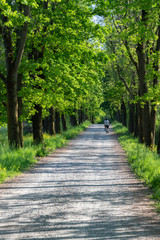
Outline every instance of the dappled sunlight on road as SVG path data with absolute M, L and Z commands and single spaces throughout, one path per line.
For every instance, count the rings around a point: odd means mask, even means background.
M 127 164 L 125 154 L 118 144 L 116 135 L 113 133 L 112 128 L 108 135 L 104 132 L 103 125 L 92 125 L 88 130 L 72 141 L 70 145 L 62 149 L 58 150 L 44 159 L 33 169 L 19 178 L 13 183 L 8 182 L 1 186 L 0 209 L 0 239 L 24 239 L 28 240 L 35 239 L 60 239 L 64 240 L 75 239 L 99 240 L 110 239 L 120 239 L 124 240 L 133 239 L 146 239 L 150 240 L 155 239 L 160 239 L 160 222 L 156 213 L 154 212 L 147 196 L 149 192 L 135 177 L 131 172 Z

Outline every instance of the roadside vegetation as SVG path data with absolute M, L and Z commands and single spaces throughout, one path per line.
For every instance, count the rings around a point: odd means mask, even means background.
M 121 145 L 126 152 L 131 169 L 135 172 L 138 177 L 146 183 L 149 188 L 151 188 L 153 194 L 152 196 L 156 201 L 156 206 L 159 212 L 160 210 L 160 157 L 156 152 L 156 148 L 154 152 L 153 149 L 148 148 L 143 144 L 139 142 L 139 140 L 129 133 L 128 129 L 121 124 L 121 123 L 116 122 L 112 123 L 114 131 L 119 135 L 119 141 Z
M 39 157 L 41 157 L 45 156 L 56 149 L 61 147 L 67 144 L 69 140 L 75 137 L 86 128 L 90 125 L 90 121 L 85 121 L 85 122 L 78 126 L 74 127 L 69 127 L 67 131 L 63 132 L 62 134 L 58 134 L 55 136 L 49 136 L 51 135 L 45 133 L 44 136 L 44 140 L 42 144 L 33 144 L 33 139 L 32 134 L 27 134 L 24 138 L 24 148 L 20 148 L 18 149 L 9 147 L 7 137 L 7 131 L 6 127 L 1 127 L 0 130 L 0 183 L 4 182 L 8 177 L 13 177 L 18 175 L 25 170 L 29 169 L 32 166 L 38 161 Z

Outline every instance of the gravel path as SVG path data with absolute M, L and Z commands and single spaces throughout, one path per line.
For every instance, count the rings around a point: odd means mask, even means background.
M 32 170 L 24 174 L 13 182 L 9 182 L 0 186 L 0 239 L 17 240 L 24 239 L 28 240 L 39 239 L 48 239 L 46 240 L 58 239 L 67 240 L 72 239 L 95 240 L 114 239 L 129 240 L 146 239 L 144 240 L 160 239 L 160 218 L 154 211 L 147 196 L 148 191 L 139 180 L 138 181 L 130 171 L 125 158 L 125 154 L 118 144 L 116 135 L 111 130 L 108 136 L 104 131 L 102 125 L 95 125 L 89 127 L 87 130 L 74 140 L 72 140 L 70 145 L 64 148 L 59 150 L 47 157 Z

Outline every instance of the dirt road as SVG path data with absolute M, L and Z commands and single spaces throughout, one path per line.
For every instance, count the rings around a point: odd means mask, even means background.
M 120 147 L 118 143 L 115 134 L 111 131 L 107 136 L 103 129 L 103 125 L 92 125 L 76 139 L 71 141 L 70 145 L 53 153 L 29 172 L 24 174 L 14 182 L 3 184 L 0 188 L 0 240 L 18 240 L 25 239 L 27 240 L 40 239 L 50 240 L 55 239 L 68 240 L 72 239 L 83 240 L 100 240 L 111 239 L 132 240 L 143 239 L 147 240 L 160 239 L 160 219 L 154 211 L 147 196 L 148 192 L 141 182 L 136 179 L 128 167 L 124 152 Z

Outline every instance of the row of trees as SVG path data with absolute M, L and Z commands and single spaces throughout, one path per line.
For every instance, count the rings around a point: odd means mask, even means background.
M 155 142 L 155 130 L 157 115 L 157 111 L 160 99 L 159 72 L 160 39 L 160 4 L 158 0 L 147 0 L 143 1 L 135 0 L 129 0 L 123 1 L 119 0 L 105 1 L 98 1 L 95 12 L 104 18 L 106 33 L 106 53 L 109 57 L 108 64 L 106 68 L 106 75 L 104 79 L 105 92 L 106 96 L 106 102 L 101 106 L 105 107 L 107 106 L 112 115 L 115 109 L 119 120 L 123 122 L 124 125 L 127 125 L 127 119 L 130 132 L 135 134 L 135 136 L 139 137 L 140 142 L 144 142 L 148 146 L 154 146 Z M 160 153 L 160 143 L 158 146 L 158 150 Z
M 101 106 L 110 110 L 110 115 L 117 114 L 119 119 L 124 125 L 128 124 L 130 132 L 135 134 L 143 142 L 148 146 L 155 146 L 155 130 L 160 89 L 159 82 L 160 27 L 160 7 L 159 0 L 128 0 L 124 1 L 118 0 L 83 0 L 79 1 L 73 0 L 21 0 L 17 1 L 11 0 L 1 0 L 0 5 L 0 82 L 2 87 L 0 91 L 0 112 L 1 122 L 8 122 L 8 137 L 10 145 L 23 146 L 23 121 L 31 119 L 33 127 L 33 137 L 35 142 L 43 142 L 42 125 L 42 118 L 44 124 L 43 128 L 51 133 L 55 135 L 54 122 L 56 118 L 56 132 L 60 132 L 60 117 L 66 130 L 65 115 L 69 115 L 73 126 L 87 118 L 93 121 L 99 107 L 103 100 L 103 92 L 106 101 Z M 96 14 L 103 18 L 102 24 L 95 24 L 93 18 Z M 104 71 L 106 75 L 101 82 Z M 160 151 L 160 143 L 157 150 Z
M 55 130 L 60 133 L 60 118 L 62 119 L 63 127 L 66 130 L 65 114 L 70 116 L 72 125 L 76 125 L 77 121 L 81 122 L 87 118 L 93 121 L 101 103 L 103 98 L 100 78 L 103 74 L 104 62 L 104 55 L 102 50 L 99 46 L 99 41 L 103 34 L 101 25 L 96 25 L 92 19 L 94 15 L 92 1 L 80 0 L 82 1 L 70 0 L 21 0 L 17 1 L 11 0 L 2 0 L 0 3 L 0 84 L 2 87 L 0 90 L 0 120 L 2 124 L 7 121 L 8 129 L 8 136 L 9 144 L 18 147 L 23 145 L 23 121 L 31 119 L 33 127 L 33 135 L 34 141 L 39 143 L 43 141 L 42 125 L 42 119 L 44 124 L 43 128 L 47 130 L 50 134 L 55 134 Z M 56 118 L 56 128 L 53 126 Z

